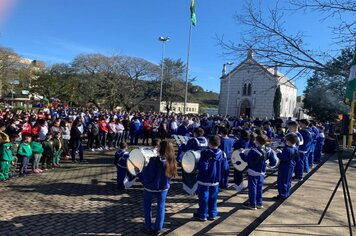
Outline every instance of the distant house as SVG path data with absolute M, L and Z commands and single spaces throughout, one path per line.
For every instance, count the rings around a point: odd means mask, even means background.
M 166 103 L 164 102 L 159 103 L 159 101 L 151 100 L 147 100 L 143 101 L 139 106 L 139 110 L 145 112 L 161 112 L 165 113 L 167 112 L 166 107 Z M 186 114 L 198 114 L 199 112 L 199 103 L 187 103 L 186 112 Z M 184 103 L 182 102 L 173 102 L 171 112 L 178 113 L 183 113 L 184 109 Z
M 219 113 L 234 116 L 241 116 L 265 118 L 274 116 L 273 105 L 274 98 L 277 87 L 280 86 L 282 95 L 281 104 L 281 117 L 292 117 L 296 107 L 297 89 L 293 82 L 275 68 L 269 68 L 259 63 L 254 59 L 251 48 L 248 52 L 247 58 L 237 66 L 228 74 L 222 76 L 220 83 Z

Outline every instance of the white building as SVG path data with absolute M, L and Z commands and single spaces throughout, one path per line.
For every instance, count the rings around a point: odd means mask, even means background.
M 161 112 L 165 113 L 167 112 L 166 107 L 166 102 L 163 102 L 159 103 L 159 101 L 149 100 L 144 100 L 140 105 L 139 109 L 140 111 L 149 112 Z M 187 103 L 186 112 L 186 114 L 198 114 L 199 112 L 199 103 Z M 179 113 L 183 113 L 184 109 L 184 102 L 173 102 L 172 104 L 172 108 L 170 112 Z
M 293 82 L 275 68 L 267 68 L 256 61 L 253 57 L 253 51 L 249 50 L 246 59 L 236 67 L 228 74 L 222 76 L 220 86 L 219 111 L 220 114 L 227 114 L 231 116 L 240 116 L 257 117 L 262 118 L 274 116 L 273 107 L 273 102 L 277 86 L 279 86 L 282 94 L 281 105 L 281 117 L 293 117 L 293 113 L 296 107 L 297 89 Z

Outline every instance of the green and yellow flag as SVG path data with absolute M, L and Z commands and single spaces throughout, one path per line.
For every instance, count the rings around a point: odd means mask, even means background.
M 356 92 L 356 49 L 355 47 L 355 52 L 351 65 L 350 73 L 349 78 L 347 83 L 346 96 L 345 102 L 346 104 L 350 104 L 353 98 L 353 93 Z
M 196 26 L 196 21 L 198 20 L 196 20 L 195 5 L 195 0 L 192 0 L 191 3 L 190 9 L 191 15 L 191 19 L 193 27 L 194 26 Z

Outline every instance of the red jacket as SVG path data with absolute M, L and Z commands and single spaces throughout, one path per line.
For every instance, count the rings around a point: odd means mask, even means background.
M 24 133 L 28 134 L 32 134 L 32 127 L 30 123 L 27 122 L 23 124 L 22 128 L 21 133 L 26 134 Z
M 108 132 L 108 126 L 105 120 L 101 120 L 100 122 L 99 120 L 99 130 L 103 132 Z

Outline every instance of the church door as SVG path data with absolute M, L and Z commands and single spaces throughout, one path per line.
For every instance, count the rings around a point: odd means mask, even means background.
M 251 105 L 250 101 L 246 100 L 245 99 L 242 103 L 241 101 L 240 108 L 240 116 L 245 117 L 250 117 L 251 115 Z

